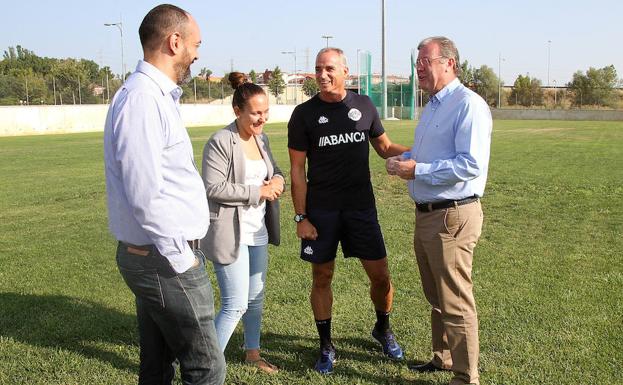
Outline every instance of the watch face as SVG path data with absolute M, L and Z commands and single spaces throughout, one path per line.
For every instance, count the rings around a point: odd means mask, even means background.
M 298 223 L 305 219 L 306 217 L 305 215 L 301 214 L 296 214 L 294 218 L 294 221 Z

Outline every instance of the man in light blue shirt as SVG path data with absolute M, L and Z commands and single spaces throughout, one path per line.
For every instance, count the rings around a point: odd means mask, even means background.
M 201 41 L 199 27 L 192 16 L 180 8 L 170 5 L 160 5 L 151 10 L 144 18 L 139 30 L 144 57 L 113 99 L 106 120 L 104 135 L 104 150 L 109 220 L 109 228 L 118 241 L 117 264 L 125 281 L 135 295 L 140 341 L 140 361 L 139 384 L 171 383 L 175 374 L 174 359 L 179 360 L 182 380 L 186 384 L 223 384 L 225 376 L 225 361 L 217 341 L 214 323 L 214 307 L 212 291 L 205 267 L 205 257 L 197 248 L 197 240 L 206 234 L 209 224 L 209 210 L 203 182 L 194 162 L 192 144 L 180 116 L 179 101 L 183 90 L 178 86 L 190 77 L 190 66 L 197 58 L 197 51 Z
M 433 359 L 429 362 L 409 367 L 418 373 L 449 369 L 455 374 L 450 385 L 479 384 L 478 365 L 479 350 L 477 313 L 472 288 L 472 268 L 473 252 L 481 233 L 483 217 L 480 200 L 484 193 L 489 160 L 492 120 L 488 105 L 481 97 L 461 84 L 459 80 L 460 63 L 458 51 L 452 41 L 444 37 L 432 37 L 424 40 L 418 45 L 417 74 L 420 87 L 431 95 L 429 103 L 425 107 L 415 133 L 415 140 L 410 152 L 387 160 L 386 166 L 389 173 L 407 180 L 410 195 L 416 204 L 416 220 L 414 246 L 424 292 L 432 308 L 431 313 Z

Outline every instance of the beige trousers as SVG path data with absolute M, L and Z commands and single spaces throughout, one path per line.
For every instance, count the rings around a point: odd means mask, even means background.
M 481 233 L 483 218 L 480 200 L 469 204 L 427 212 L 416 211 L 416 221 L 414 237 L 414 247 L 425 297 L 432 306 L 431 316 L 432 332 L 433 363 L 440 368 L 450 369 L 455 373 L 450 385 L 469 384 L 479 384 L 478 366 L 479 352 L 478 323 L 471 276 L 472 268 L 473 252 Z

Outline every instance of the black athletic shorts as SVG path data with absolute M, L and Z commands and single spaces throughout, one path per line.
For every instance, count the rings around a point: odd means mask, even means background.
M 366 260 L 378 260 L 384 258 L 387 254 L 383 237 L 378 220 L 376 208 L 357 210 L 335 210 L 307 209 L 307 218 L 316 228 L 318 235 L 317 240 L 301 240 L 301 258 L 312 263 L 324 263 L 334 260 L 336 256 L 338 243 L 341 243 L 342 250 L 345 257 L 355 257 Z

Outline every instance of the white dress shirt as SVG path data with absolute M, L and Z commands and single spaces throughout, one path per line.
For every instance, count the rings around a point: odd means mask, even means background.
M 206 234 L 209 224 L 209 211 L 204 185 L 194 162 L 192 145 L 180 115 L 179 102 L 182 92 L 181 88 L 162 72 L 152 65 L 140 60 L 135 71 L 116 94 L 111 103 L 106 120 L 104 134 L 104 151 L 110 232 L 120 241 L 136 245 L 154 245 L 162 255 L 166 257 L 175 271 L 181 274 L 194 264 L 195 257 L 186 240 L 201 239 Z

